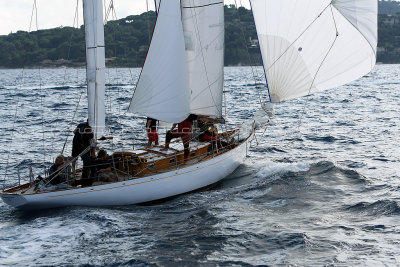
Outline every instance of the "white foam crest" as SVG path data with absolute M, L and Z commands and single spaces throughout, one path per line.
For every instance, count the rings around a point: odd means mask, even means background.
M 284 174 L 290 172 L 300 172 L 307 171 L 311 168 L 309 163 L 278 163 L 270 161 L 261 161 L 263 162 L 258 162 L 257 164 L 261 169 L 257 172 L 256 176 L 259 177 L 265 177 L 272 176 L 280 174 Z

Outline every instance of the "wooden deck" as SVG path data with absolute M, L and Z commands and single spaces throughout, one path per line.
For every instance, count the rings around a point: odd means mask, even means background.
M 172 142 L 169 149 L 165 150 L 160 146 L 156 146 L 139 150 L 114 152 L 109 158 L 119 181 L 130 180 L 162 173 L 196 164 L 200 162 L 220 155 L 232 149 L 236 145 L 232 144 L 224 148 L 217 148 L 216 144 L 212 144 L 209 142 L 196 142 L 192 141 L 190 144 L 190 152 L 187 162 L 184 161 L 184 150 L 182 142 Z M 58 188 L 55 186 L 46 191 L 37 190 L 37 188 L 29 183 L 5 190 L 4 193 L 19 194 L 26 195 L 52 191 L 58 191 L 75 189 L 83 186 L 80 185 Z M 75 175 L 70 174 L 69 185 L 77 184 L 75 181 L 82 181 L 81 178 L 82 169 L 75 171 Z M 107 182 L 95 181 L 91 186 L 101 185 L 111 183 Z

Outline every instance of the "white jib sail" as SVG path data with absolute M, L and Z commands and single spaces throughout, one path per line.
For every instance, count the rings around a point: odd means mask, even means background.
M 144 65 L 129 107 L 129 111 L 167 122 L 175 123 L 183 121 L 190 113 L 190 98 L 188 86 L 188 80 L 183 33 L 181 17 L 180 1 L 161 0 L 160 3 L 159 11 L 151 43 L 149 48 L 147 57 Z
M 372 70 L 376 60 L 377 32 L 377 0 L 278 0 L 250 0 L 255 21 L 272 102 L 277 102 L 310 94 L 319 91 L 339 86 L 360 78 Z
M 224 6 L 223 1 L 217 0 L 182 0 L 182 13 L 186 52 L 189 76 L 189 87 L 191 95 L 191 100 L 190 111 L 194 114 L 206 115 L 218 117 L 222 117 L 222 103 L 224 80 Z
M 95 138 L 103 136 L 105 125 L 105 105 L 104 101 L 105 89 L 105 58 L 104 37 L 104 33 L 102 1 L 100 0 L 83 0 L 86 47 L 87 75 L 88 99 L 88 114 L 89 124 L 93 129 Z

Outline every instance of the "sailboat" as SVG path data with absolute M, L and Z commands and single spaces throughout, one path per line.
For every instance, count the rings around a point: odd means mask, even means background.
M 342 85 L 357 79 L 370 72 L 375 66 L 377 38 L 377 0 L 305 0 L 301 1 L 283 0 L 250 0 L 259 41 L 265 74 L 269 103 L 275 103 L 303 96 Z M 156 4 L 157 18 L 147 56 L 129 106 L 129 112 L 171 123 L 180 123 L 191 114 L 206 116 L 217 120 L 222 118 L 222 105 L 224 81 L 224 2 L 217 0 L 188 0 L 176 1 L 158 0 Z M 188 161 L 184 160 L 183 146 L 178 143 L 165 151 L 159 146 L 139 150 L 114 152 L 111 156 L 114 170 L 118 175 L 118 182 L 97 182 L 89 186 L 75 185 L 67 182 L 65 186 L 52 189 L 38 188 L 34 181 L 7 189 L 1 192 L 2 201 L 12 206 L 23 209 L 80 205 L 93 206 L 128 205 L 155 201 L 209 187 L 217 183 L 234 171 L 244 160 L 256 126 L 255 120 L 238 129 L 234 129 L 220 134 L 221 138 L 225 138 L 227 145 L 220 147 L 210 142 L 190 141 L 190 153 Z M 84 11 L 87 61 L 88 121 L 94 132 L 95 143 L 104 135 L 105 123 L 104 86 L 105 57 L 102 0 L 84 0 Z M 92 148 L 88 147 L 83 154 Z

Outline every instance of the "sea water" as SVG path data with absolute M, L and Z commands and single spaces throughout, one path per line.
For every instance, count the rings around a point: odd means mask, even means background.
M 27 212 L 14 209 L 0 201 L 0 266 L 7 266 L 292 266 L 400 266 L 400 65 L 377 65 L 372 73 L 350 84 L 310 96 L 275 104 L 275 115 L 266 129 L 259 129 L 251 145 L 246 161 L 232 174 L 211 190 L 183 195 L 162 203 L 148 206 L 134 205 L 102 208 L 72 207 Z M 72 132 L 76 124 L 86 120 L 86 78 L 84 69 L 28 69 L 24 70 L 0 70 L 0 179 L 6 186 L 18 184 L 18 172 L 23 182 L 28 179 L 30 165 L 35 176 L 42 174 L 58 154 L 70 155 Z M 115 138 L 105 145 L 110 150 L 139 148 L 146 143 L 145 118 L 126 113 L 140 69 L 108 69 L 106 90 L 107 132 Z M 225 69 L 225 106 L 223 112 L 230 127 L 238 126 L 250 118 L 260 107 L 260 99 L 267 100 L 262 69 L 258 67 L 230 67 Z

